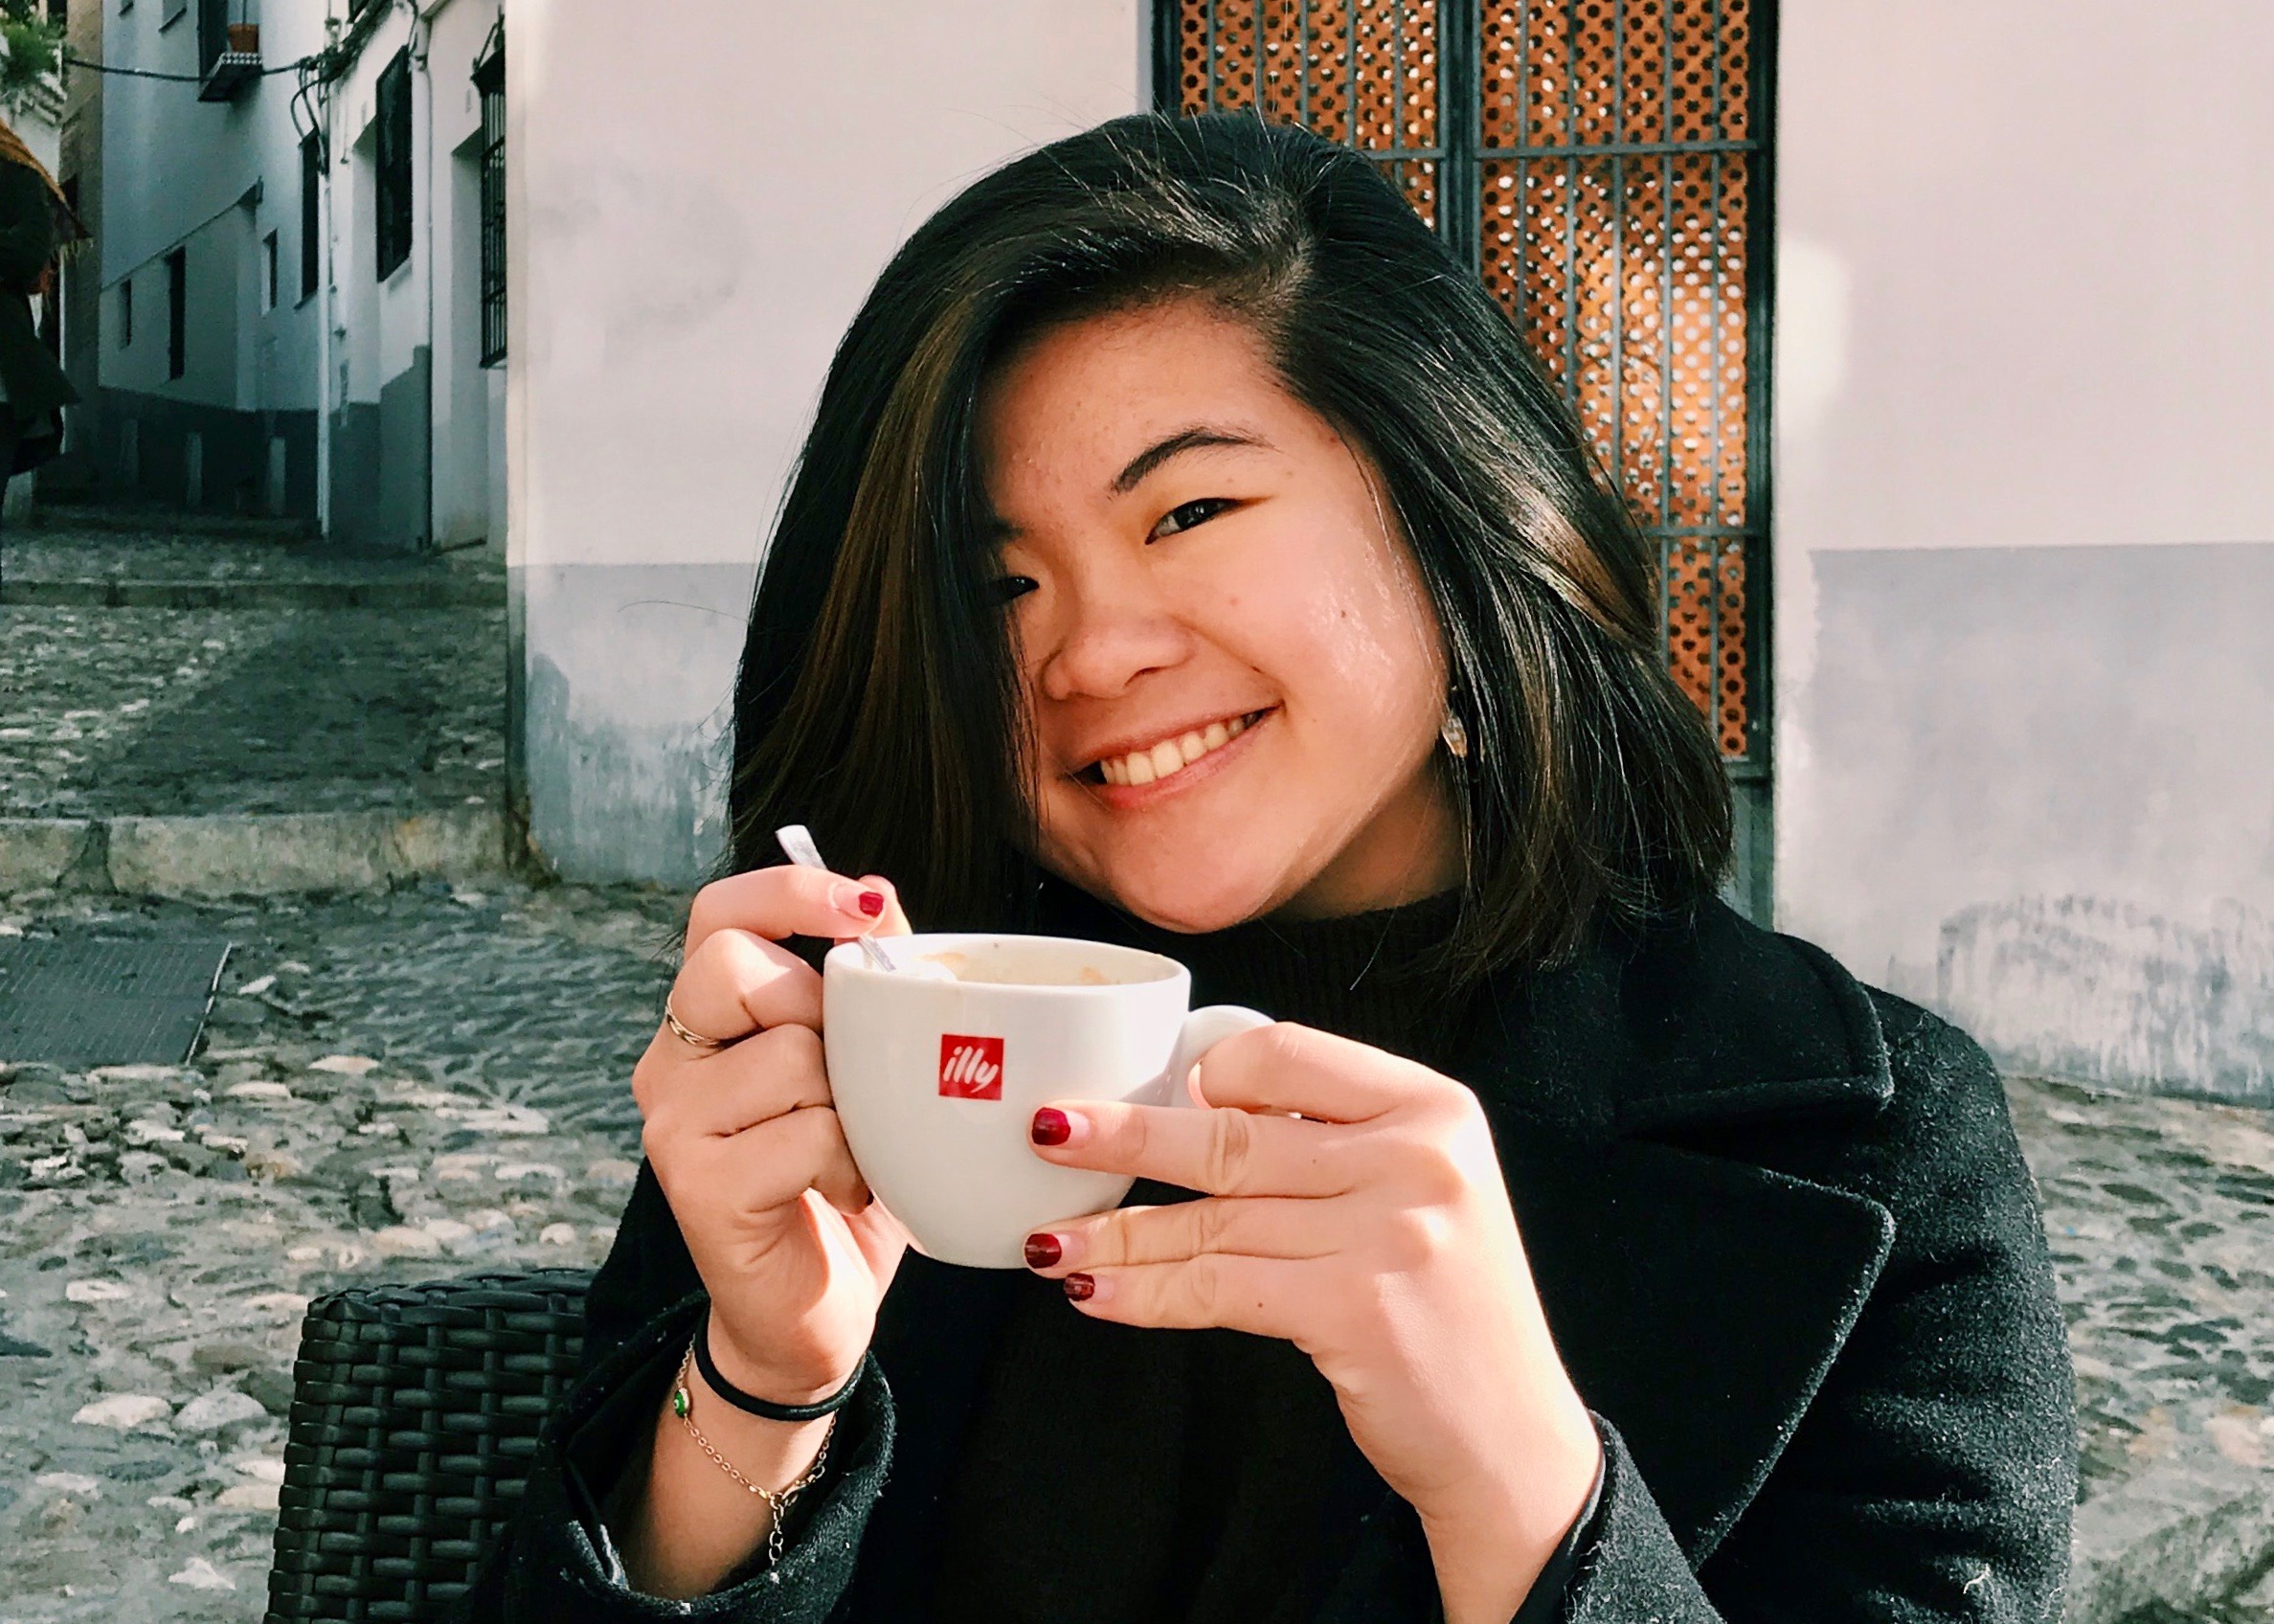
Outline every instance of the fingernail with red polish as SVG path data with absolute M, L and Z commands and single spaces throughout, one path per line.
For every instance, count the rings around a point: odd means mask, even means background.
M 1037 1110 L 1032 1119 L 1030 1131 L 1032 1140 L 1036 1145 L 1056 1146 L 1065 1144 L 1070 1137 L 1071 1123 L 1068 1116 L 1058 1109 L 1046 1107 Z
M 882 892 L 870 890 L 861 891 L 858 901 L 858 908 L 863 914 L 872 918 L 881 916 L 885 909 L 886 899 Z
M 1038 1232 L 1027 1236 L 1024 1242 L 1024 1252 L 1026 1265 L 1033 1269 L 1045 1269 L 1059 1262 L 1063 1254 L 1061 1243 L 1055 1235 L 1047 1232 Z
M 1095 1289 L 1093 1276 L 1084 1273 L 1076 1273 L 1065 1276 L 1061 1282 L 1068 1299 L 1074 1301 L 1082 1301 L 1091 1298 Z

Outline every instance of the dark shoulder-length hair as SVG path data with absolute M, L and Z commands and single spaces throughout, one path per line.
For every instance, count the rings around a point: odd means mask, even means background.
M 735 698 L 730 865 L 738 870 L 778 861 L 773 829 L 807 822 L 836 868 L 892 879 L 920 928 L 1013 928 L 1028 922 L 1036 882 L 1031 795 L 1018 779 L 1023 718 L 1005 613 L 985 590 L 990 515 L 975 452 L 975 418 L 988 371 L 1045 325 L 1167 298 L 1203 297 L 1262 335 L 1285 386 L 1371 458 L 1433 602 L 1469 755 L 1442 762 L 1463 816 L 1467 884 L 1447 963 L 1457 981 L 1565 956 L 1595 921 L 1639 928 L 1687 911 L 1710 894 L 1731 848 L 1730 792 L 1703 718 L 1666 673 L 1657 639 L 1654 557 L 1508 319 L 1368 160 L 1307 132 L 1235 114 L 1181 119 L 1139 114 L 1044 147 L 977 182 L 929 218 L 889 263 L 840 346 L 761 570 Z

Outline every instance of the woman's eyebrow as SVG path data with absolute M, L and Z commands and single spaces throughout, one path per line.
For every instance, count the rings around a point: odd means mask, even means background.
M 1197 425 L 1173 433 L 1136 455 L 1112 483 L 1110 488 L 1114 495 L 1126 495 L 1164 462 L 1189 450 L 1220 446 L 1246 446 L 1271 449 L 1269 442 L 1255 435 L 1232 429 Z

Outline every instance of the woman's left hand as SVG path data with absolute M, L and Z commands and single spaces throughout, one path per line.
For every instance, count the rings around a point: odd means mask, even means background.
M 1224 1327 L 1294 1342 L 1332 1384 L 1353 1439 L 1388 1485 L 1416 1508 L 1428 1534 L 1450 1624 L 1508 1619 L 1584 1505 L 1599 1465 L 1600 1440 L 1552 1345 L 1482 1109 L 1469 1089 L 1420 1065 L 1334 1035 L 1285 1023 L 1236 1035 L 1214 1046 L 1193 1075 L 1202 1110 L 1065 1100 L 1035 1115 L 1035 1152 L 1052 1163 L 1135 1175 L 1204 1192 L 1204 1199 L 1175 1206 L 1124 1207 L 1054 1225 L 1028 1241 L 1028 1260 L 1093 1318 L 1156 1328 Z

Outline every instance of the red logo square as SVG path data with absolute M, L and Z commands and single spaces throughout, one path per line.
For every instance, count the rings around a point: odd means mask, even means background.
M 1000 1100 L 1002 1096 L 1003 1039 L 995 1037 L 950 1034 L 942 1035 L 939 1067 L 939 1094 L 947 1097 Z

